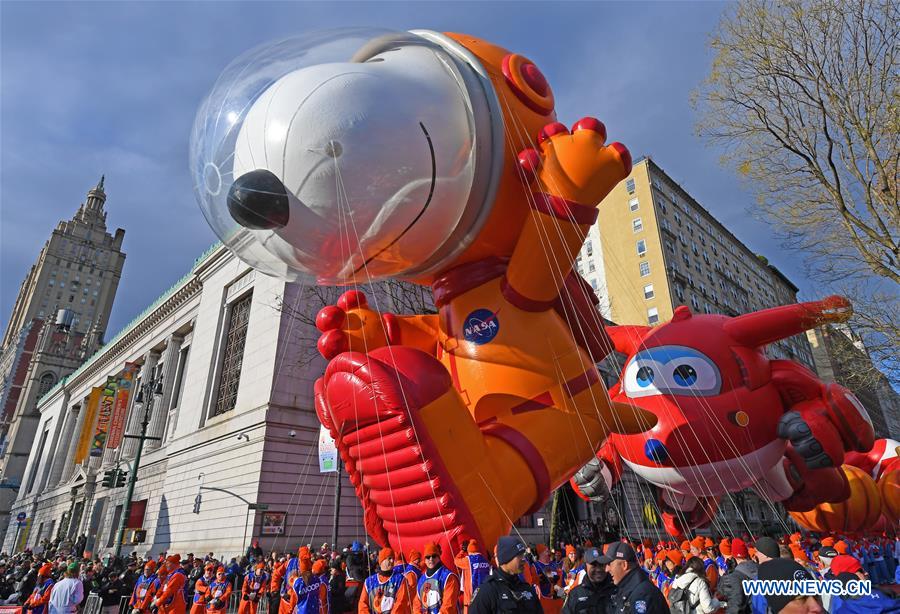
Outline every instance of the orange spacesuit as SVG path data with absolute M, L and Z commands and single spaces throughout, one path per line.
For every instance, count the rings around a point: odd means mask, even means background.
M 333 435 L 365 510 L 366 529 L 378 541 L 398 549 L 430 539 L 442 544 L 448 567 L 453 565 L 452 553 L 463 548 L 462 535 L 471 536 L 489 549 L 509 530 L 513 519 L 538 509 L 555 489 L 594 455 L 610 431 L 640 432 L 656 422 L 650 414 L 629 405 L 612 405 L 595 365 L 608 349 L 590 292 L 571 270 L 587 231 L 598 217 L 597 205 L 631 170 L 630 153 L 619 143 L 606 144 L 605 126 L 594 118 L 583 118 L 570 129 L 555 121 L 553 94 L 542 74 L 530 60 L 473 37 L 451 34 L 447 36 L 476 57 L 487 73 L 499 99 L 507 148 L 502 173 L 490 215 L 472 244 L 447 268 L 416 282 L 431 284 L 439 314 L 403 316 L 373 312 L 362 294 L 352 290 L 318 314 L 317 325 L 323 332 L 318 348 L 331 362 L 316 386 L 318 415 Z

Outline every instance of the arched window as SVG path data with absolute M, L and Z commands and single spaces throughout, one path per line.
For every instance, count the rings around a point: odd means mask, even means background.
M 51 372 L 48 372 L 41 376 L 40 381 L 38 394 L 38 398 L 42 397 L 45 394 L 56 384 L 57 380 L 55 375 Z

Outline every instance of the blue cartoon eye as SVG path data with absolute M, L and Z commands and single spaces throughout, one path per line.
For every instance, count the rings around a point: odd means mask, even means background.
M 686 364 L 681 364 L 674 369 L 673 374 L 674 381 L 680 386 L 684 386 L 685 387 L 693 385 L 697 380 L 697 373 L 694 368 Z
M 639 368 L 636 375 L 636 382 L 640 387 L 645 388 L 651 385 L 654 379 L 654 372 L 652 368 L 644 366 Z

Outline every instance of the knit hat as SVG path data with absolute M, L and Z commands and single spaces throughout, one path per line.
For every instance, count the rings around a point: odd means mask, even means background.
M 666 552 L 666 557 L 673 562 L 676 566 L 681 565 L 684 559 L 684 556 L 681 551 L 677 550 L 670 550 Z
M 504 536 L 498 539 L 497 548 L 497 558 L 498 564 L 502 565 L 508 563 L 516 557 L 525 554 L 525 545 L 519 538 L 512 536 Z
M 841 540 L 834 543 L 834 547 L 837 552 L 841 554 L 847 554 L 849 547 L 845 541 Z
M 176 565 L 180 564 L 181 559 L 180 554 L 175 554 L 168 556 L 166 560 L 169 563 L 173 563 L 171 564 Z
M 66 571 L 72 573 L 78 572 L 79 570 L 79 564 L 76 562 L 72 562 L 66 567 Z
M 387 547 L 380 550 L 378 557 L 378 562 L 379 564 L 385 560 L 391 558 L 389 559 L 394 559 L 394 553 L 392 549 Z
M 306 556 L 299 558 L 298 570 L 302 573 L 311 572 L 312 568 L 312 562 L 310 558 Z
M 681 543 L 680 548 L 681 550 L 688 551 L 690 548 L 691 543 L 686 540 Z
M 226 572 L 224 566 L 220 566 L 216 569 L 216 573 L 219 574 L 225 574 Z
M 732 556 L 732 548 L 730 544 L 727 539 L 722 539 L 719 545 L 719 550 L 723 556 Z
M 312 566 L 312 570 L 311 570 L 314 575 L 321 575 L 325 572 L 327 568 L 327 562 L 323 559 L 318 559 Z
M 775 558 L 760 565 L 758 569 L 758 580 L 792 580 L 801 581 L 814 579 L 808 570 L 793 560 L 781 558 Z M 795 599 L 797 595 L 767 595 L 766 600 L 773 614 L 777 614 L 786 606 Z
M 216 568 L 216 566 L 214 563 L 210 562 L 204 566 L 205 571 L 206 570 L 213 570 L 213 572 Z
M 408 560 L 411 564 L 422 559 L 422 554 L 413 548 L 408 554 Z
M 843 572 L 855 573 L 861 570 L 862 568 L 860 561 L 852 556 L 843 554 L 833 558 L 832 563 L 830 568 L 832 573 L 836 576 Z
M 666 559 L 668 555 L 668 551 L 662 550 L 658 552 L 657 552 L 655 556 L 655 561 L 658 563 L 662 563 Z
M 470 539 L 468 543 L 467 548 L 467 552 L 473 554 L 479 552 L 478 542 L 474 539 Z
M 566 555 L 572 554 L 576 554 L 577 552 L 576 548 L 573 545 L 570 544 L 566 545 L 565 550 Z
M 743 540 L 739 538 L 735 538 L 731 544 L 731 552 L 734 557 L 738 558 L 749 559 L 749 554 L 748 548 Z
M 157 566 L 155 562 L 151 560 L 147 562 L 144 566 L 145 571 L 146 570 L 150 570 L 152 572 L 156 570 Z
M 821 540 L 821 545 L 824 546 L 831 546 L 833 547 L 835 543 L 835 539 L 832 537 L 827 537 Z
M 704 547 L 708 549 L 714 547 L 715 544 L 711 538 L 708 537 L 704 539 Z
M 423 550 L 423 555 L 427 557 L 428 556 L 436 555 L 441 556 L 441 551 L 440 546 L 434 542 L 429 542 L 424 545 Z
M 298 558 L 301 558 L 305 556 L 309 556 L 311 554 L 310 551 L 309 547 L 304 545 L 304 546 L 299 547 L 298 552 Z
M 778 544 L 772 537 L 761 537 L 756 542 L 755 546 L 757 551 L 773 559 L 780 557 L 780 549 Z
M 42 576 L 47 577 L 51 574 L 53 569 L 52 564 L 48 562 L 44 564 L 40 567 L 38 571 L 38 575 Z
M 697 536 L 690 542 L 690 546 L 702 550 L 705 548 L 705 540 L 702 536 Z
M 260 570 L 264 570 L 265 568 L 265 564 L 261 562 L 256 564 L 255 569 Z

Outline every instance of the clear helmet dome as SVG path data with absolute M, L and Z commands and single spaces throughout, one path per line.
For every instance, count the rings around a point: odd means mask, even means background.
M 198 203 L 217 236 L 242 259 L 260 271 L 287 279 L 336 285 L 390 277 L 411 278 L 437 271 L 469 245 L 487 216 L 502 162 L 502 121 L 494 91 L 478 60 L 454 41 L 436 32 L 393 32 L 366 28 L 311 33 L 268 44 L 245 53 L 226 68 L 197 113 L 191 139 L 191 169 Z

